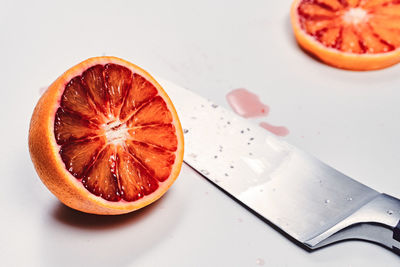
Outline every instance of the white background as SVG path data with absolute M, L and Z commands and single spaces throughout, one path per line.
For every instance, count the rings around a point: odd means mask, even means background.
M 1 49 L 0 80 L 0 116 L 1 120 L 0 157 L 1 182 L 0 189 L 0 258 L 2 266 L 291 266 L 399 266 L 399 257 L 377 245 L 354 241 L 342 243 L 310 253 L 298 247 L 223 194 L 185 165 L 180 177 L 168 193 L 158 202 L 140 211 L 124 216 L 106 217 L 83 214 L 65 207 L 42 185 L 33 168 L 28 152 L 27 139 L 30 116 L 40 95 L 39 89 L 48 85 L 69 67 L 91 56 L 112 55 L 121 57 L 204 96 L 223 106 L 228 107 L 225 96 L 230 90 L 243 87 L 258 94 L 271 109 L 270 115 L 263 120 L 273 124 L 286 126 L 291 132 L 284 139 L 315 155 L 327 163 L 356 179 L 378 190 L 400 197 L 400 121 L 400 65 L 380 71 L 366 72 L 343 71 L 321 64 L 301 51 L 294 41 L 289 22 L 290 1 L 225 1 L 205 0 L 199 1 L 164 1 L 0 1 L 0 45 Z

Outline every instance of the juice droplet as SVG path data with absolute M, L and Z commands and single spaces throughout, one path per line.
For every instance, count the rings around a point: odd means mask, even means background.
M 329 198 L 328 200 L 327 198 L 325 201 L 325 204 L 329 204 L 330 202 Z
M 47 86 L 39 88 L 39 95 L 41 95 L 46 91 L 48 87 Z
M 266 263 L 265 262 L 263 259 L 259 258 L 256 260 L 256 264 L 260 266 L 262 266 Z
M 387 214 L 392 215 L 393 213 L 393 211 L 391 210 L 387 210 Z
M 282 126 L 275 126 L 270 124 L 266 122 L 261 122 L 259 125 L 267 130 L 272 133 L 278 136 L 285 136 L 289 134 L 289 130 L 286 127 Z
M 200 172 L 204 175 L 209 175 L 210 173 L 206 170 L 202 169 Z
M 245 89 L 236 89 L 227 94 L 226 98 L 229 104 L 232 108 L 237 114 L 246 118 L 262 116 L 266 116 L 269 111 L 269 107 L 261 102 L 257 95 Z

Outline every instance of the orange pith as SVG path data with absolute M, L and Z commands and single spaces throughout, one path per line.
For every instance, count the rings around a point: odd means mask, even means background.
M 163 195 L 177 178 L 183 159 L 183 136 L 178 117 L 171 101 L 158 83 L 147 73 L 138 67 L 121 59 L 110 57 L 100 57 L 87 60 L 70 69 L 52 84 L 39 101 L 32 117 L 29 139 L 31 156 L 39 176 L 48 188 L 63 202 L 73 208 L 87 212 L 101 214 L 122 214 L 146 206 Z
M 367 70 L 383 68 L 400 62 L 400 1 L 396 0 L 295 0 L 292 6 L 291 14 L 292 24 L 297 41 L 307 51 L 315 55 L 323 61 L 337 67 L 355 70 Z

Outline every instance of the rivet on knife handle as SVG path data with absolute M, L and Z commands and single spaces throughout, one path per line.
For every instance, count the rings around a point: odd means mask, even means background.
M 396 241 L 400 242 L 400 219 L 399 221 L 393 232 L 393 237 Z M 400 246 L 393 246 L 393 250 L 400 256 Z

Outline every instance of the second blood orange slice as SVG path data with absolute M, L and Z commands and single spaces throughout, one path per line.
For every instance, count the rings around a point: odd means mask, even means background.
M 65 204 L 75 209 L 96 214 L 119 214 L 129 212 L 148 205 L 163 195 L 177 178 L 183 159 L 183 134 L 177 114 L 171 101 L 159 84 L 144 70 L 126 61 L 113 57 L 98 57 L 89 59 L 68 70 L 55 81 L 42 96 L 34 111 L 31 122 L 29 138 L 29 146 L 32 159 L 38 173 L 45 185 Z
M 400 1 L 390 0 L 295 0 L 292 6 L 291 15 L 292 24 L 297 41 L 304 49 L 330 65 L 341 68 L 353 70 L 367 70 L 380 69 L 398 63 L 400 59 Z

